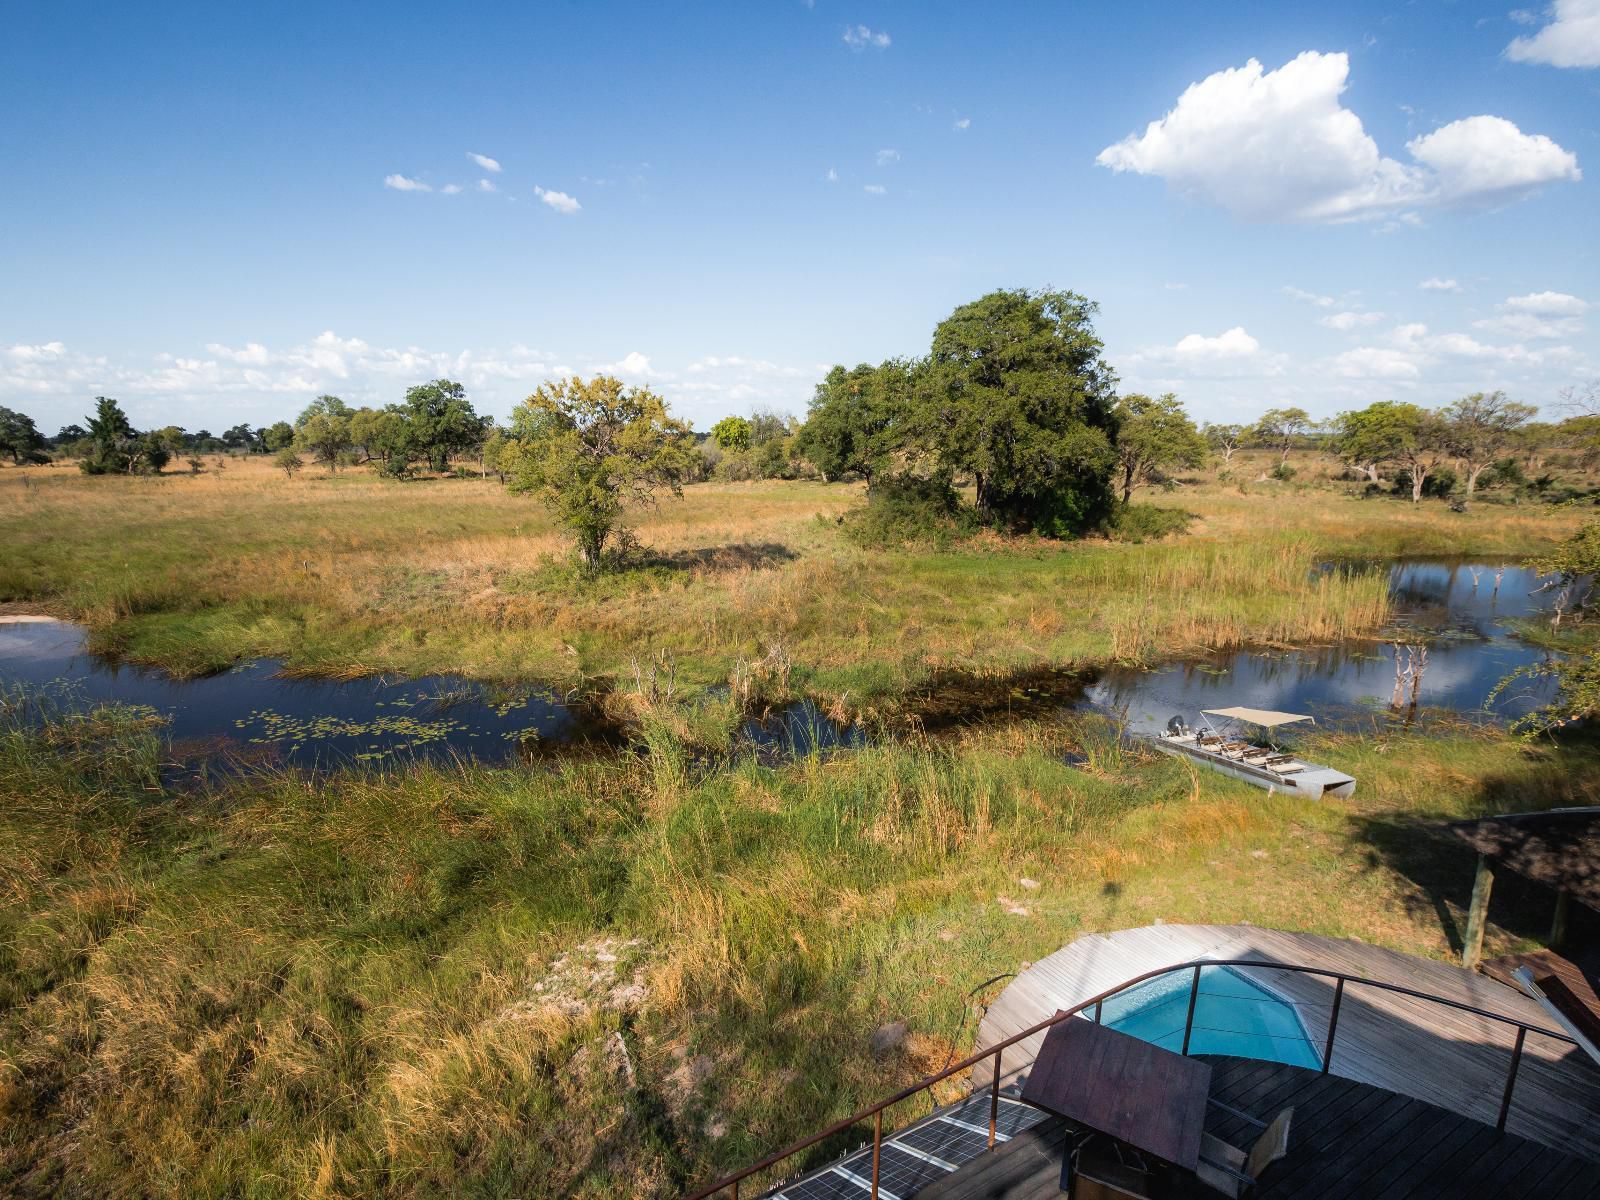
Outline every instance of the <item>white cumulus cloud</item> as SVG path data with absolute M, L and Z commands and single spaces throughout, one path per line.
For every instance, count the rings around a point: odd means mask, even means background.
M 1298 301 L 1320 307 L 1332 307 L 1335 303 L 1335 299 L 1329 296 L 1316 294 L 1293 286 L 1286 286 L 1282 289 L 1285 294 Z
M 1345 332 L 1376 323 L 1383 319 L 1383 313 L 1344 311 L 1319 318 L 1319 324 L 1325 327 Z
M 477 190 L 490 193 L 495 192 L 498 190 L 494 182 L 486 178 L 480 178 L 477 183 Z
M 883 185 L 875 184 L 866 184 L 863 189 L 867 194 L 876 195 L 885 195 L 887 190 Z
M 503 170 L 500 162 L 494 158 L 473 152 L 467 152 L 467 157 L 482 169 L 492 173 L 499 173 Z
M 1485 331 L 1528 340 L 1547 340 L 1575 336 L 1583 331 L 1583 317 L 1590 307 L 1589 302 L 1570 294 L 1545 291 L 1509 298 L 1498 306 L 1500 311 L 1494 316 L 1474 321 L 1474 327 Z
M 1218 205 L 1242 219 L 1258 221 L 1328 222 L 1369 219 L 1431 206 L 1464 207 L 1505 203 L 1550 182 L 1581 179 L 1576 157 L 1543 135 L 1526 135 L 1503 117 L 1475 116 L 1451 123 L 1407 143 L 1413 164 L 1384 156 L 1358 116 L 1340 102 L 1350 74 L 1347 54 L 1307 51 L 1272 72 L 1252 58 L 1244 67 L 1225 69 L 1189 86 L 1166 115 L 1100 152 L 1095 161 L 1113 170 L 1159 176 L 1184 193 Z
M 954 121 L 953 128 L 958 131 L 968 129 L 971 124 L 971 117 L 963 117 Z
M 431 186 L 424 182 L 398 173 L 393 173 L 384 178 L 384 186 L 391 189 L 401 191 L 413 191 L 428 192 L 432 190 Z
M 1418 286 L 1421 290 L 1441 292 L 1460 292 L 1462 288 L 1458 281 L 1453 278 L 1446 279 L 1435 277 L 1431 277 L 1420 282 Z
M 444 186 L 441 190 L 443 194 L 450 195 L 458 194 L 463 190 L 461 186 L 455 183 L 451 183 Z
M 259 343 L 249 342 L 241 349 L 233 349 L 225 345 L 216 343 L 207 343 L 206 351 L 217 358 L 244 365 L 264 365 L 268 363 L 270 356 L 265 346 Z
M 878 166 L 884 166 L 892 164 L 899 161 L 901 156 L 899 151 L 891 148 L 887 149 L 880 149 L 875 156 L 875 160 Z
M 1236 326 L 1214 337 L 1193 333 L 1186 335 L 1175 346 L 1173 352 L 1179 359 L 1219 359 L 1248 357 L 1257 354 L 1260 349 L 1260 343 L 1241 326 Z
M 19 344 L 9 347 L 6 352 L 8 357 L 18 362 L 31 363 L 53 360 L 61 357 L 65 351 L 64 343 L 59 340 L 40 344 Z
M 839 176 L 835 168 L 830 167 L 825 176 L 825 181 L 831 184 L 839 182 Z
M 1590 309 L 1589 302 L 1576 296 L 1551 290 L 1508 298 L 1501 307 L 1512 311 L 1552 316 L 1581 316 Z
M 1506 46 L 1505 55 L 1514 61 L 1570 68 L 1600 67 L 1600 0 L 1555 0 L 1548 11 L 1550 23 L 1531 36 L 1519 36 Z
M 549 190 L 536 186 L 534 190 L 537 197 L 545 204 L 557 212 L 566 215 L 574 214 L 580 211 L 581 205 L 573 196 L 561 191 Z
M 892 43 L 888 32 L 875 31 L 863 24 L 845 27 L 842 41 L 853 50 L 860 51 L 870 48 L 882 50 L 886 48 Z
M 1332 360 L 1332 369 L 1335 374 L 1343 378 L 1416 379 L 1421 376 L 1421 369 L 1411 356 L 1400 350 L 1381 347 L 1359 347 L 1343 352 Z

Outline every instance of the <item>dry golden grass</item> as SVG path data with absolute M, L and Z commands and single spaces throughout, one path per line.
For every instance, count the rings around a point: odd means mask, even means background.
M 295 670 L 349 675 L 380 670 L 574 682 L 626 675 L 632 661 L 662 650 L 677 658 L 687 685 L 715 683 L 777 650 L 793 663 L 793 684 L 847 709 L 891 697 L 942 669 L 1007 672 L 1039 665 L 1138 660 L 1243 643 L 1327 641 L 1372 631 L 1387 614 L 1380 576 L 1312 575 L 1316 562 L 1332 557 L 1527 553 L 1570 532 L 1579 515 L 1562 509 L 1478 505 L 1469 513 L 1354 497 L 1331 485 L 1205 484 L 1153 499 L 1198 513 L 1192 534 L 1157 544 L 1053 543 L 985 537 L 954 553 L 861 551 L 841 538 L 835 519 L 862 501 L 859 486 L 780 482 L 694 486 L 635 517 L 635 531 L 656 557 L 652 565 L 588 586 L 560 567 L 563 543 L 537 504 L 508 494 L 493 480 L 451 479 L 393 483 L 360 469 L 286 479 L 262 460 L 241 459 L 199 475 L 146 479 L 86 478 L 63 467 L 0 470 L 0 535 L 12 552 L 0 566 L 0 603 L 28 602 L 90 622 L 102 647 L 182 671 L 206 671 L 247 656 L 280 656 Z

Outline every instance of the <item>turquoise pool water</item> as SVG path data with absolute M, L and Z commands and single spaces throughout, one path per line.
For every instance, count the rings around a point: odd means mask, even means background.
M 1320 1067 L 1321 1061 L 1293 1007 L 1228 967 L 1202 967 L 1189 1050 L 1193 1053 L 1223 1054 L 1257 1058 L 1310 1068 Z M 1130 1035 L 1175 1051 L 1182 1049 L 1192 976 L 1189 969 L 1142 983 L 1104 1002 L 1102 1022 Z M 1092 1008 L 1084 1014 L 1092 1018 Z

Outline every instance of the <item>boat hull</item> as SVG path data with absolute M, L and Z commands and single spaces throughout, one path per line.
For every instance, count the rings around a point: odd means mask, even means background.
M 1150 738 L 1152 744 L 1163 753 L 1182 758 L 1223 774 L 1271 791 L 1318 799 L 1328 796 L 1343 798 L 1353 795 L 1356 782 L 1354 778 L 1327 767 L 1306 763 L 1300 764 L 1302 769 L 1292 774 L 1284 774 L 1209 750 L 1194 743 L 1192 738 L 1181 739 L 1163 735 Z

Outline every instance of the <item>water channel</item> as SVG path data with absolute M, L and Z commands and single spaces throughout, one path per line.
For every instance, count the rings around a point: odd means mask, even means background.
M 1410 563 L 1389 567 L 1395 613 L 1389 638 L 1310 649 L 1230 651 L 1141 670 L 1118 667 L 1085 676 L 1046 672 L 1003 685 L 969 704 L 959 676 L 928 691 L 923 724 L 929 729 L 1092 708 L 1118 717 L 1134 732 L 1158 729 L 1173 715 L 1238 704 L 1309 713 L 1325 726 L 1424 718 L 1431 711 L 1489 720 L 1512 719 L 1553 698 L 1551 680 L 1519 680 L 1485 708 L 1497 684 L 1511 672 L 1546 661 L 1547 653 L 1516 636 L 1518 623 L 1544 619 L 1551 595 L 1528 569 L 1501 564 Z M 34 620 L 0 624 L 0 687 L 26 689 L 74 707 L 112 703 L 147 707 L 165 718 L 176 756 L 293 765 L 381 763 L 416 757 L 510 761 L 553 747 L 617 745 L 620 735 L 588 706 L 539 688 L 493 688 L 459 677 L 323 679 L 284 676 L 278 663 L 262 659 L 210 677 L 179 681 L 158 670 L 128 666 L 88 653 L 84 628 L 67 622 Z M 861 744 L 862 731 L 836 725 L 808 701 L 746 725 L 744 739 L 767 758 Z M 1423 644 L 1428 650 L 1413 697 L 1409 677 L 1395 713 L 1396 655 L 1405 669 Z

